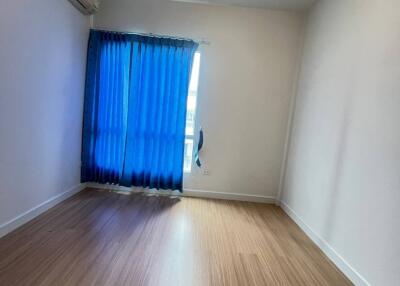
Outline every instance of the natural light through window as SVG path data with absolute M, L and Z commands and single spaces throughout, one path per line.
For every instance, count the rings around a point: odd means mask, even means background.
M 190 82 L 188 98 L 187 105 L 186 130 L 185 148 L 184 155 L 184 172 L 189 173 L 191 172 L 193 155 L 194 140 L 195 132 L 195 120 L 197 97 L 198 89 L 198 85 L 200 66 L 200 59 L 201 57 L 199 52 L 196 52 L 194 58 L 191 77 Z

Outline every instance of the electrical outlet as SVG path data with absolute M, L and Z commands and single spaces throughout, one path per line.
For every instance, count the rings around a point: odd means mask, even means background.
M 204 169 L 203 171 L 203 175 L 206 176 L 210 176 L 210 171 L 208 169 Z

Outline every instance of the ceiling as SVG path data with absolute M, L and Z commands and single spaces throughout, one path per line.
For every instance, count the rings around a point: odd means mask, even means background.
M 307 10 L 317 0 L 171 0 L 178 2 L 185 2 L 206 4 L 227 5 L 234 5 L 247 7 L 262 8 L 274 9 L 297 10 Z

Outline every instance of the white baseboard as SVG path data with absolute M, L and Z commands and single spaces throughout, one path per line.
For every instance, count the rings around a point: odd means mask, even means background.
M 348 263 L 330 244 L 316 233 L 293 209 L 288 206 L 285 202 L 281 201 L 280 204 L 281 207 L 288 215 L 306 234 L 325 254 L 355 285 L 370 286 L 369 282 Z
M 275 197 L 264 196 L 245 194 L 241 194 L 209 191 L 201 190 L 184 189 L 182 194 L 176 191 L 155 191 L 158 193 L 156 194 L 188 197 L 209 198 L 213 199 L 217 199 L 230 200 L 252 202 L 273 204 L 276 202 Z M 135 192 L 154 193 L 154 191 L 148 189 L 138 188 L 132 187 L 134 188 L 120 187 L 122 186 L 103 184 L 91 183 L 87 183 L 87 187 L 100 189 L 113 190 L 121 192 Z
M 271 204 L 275 204 L 275 197 L 269 196 L 264 196 L 248 194 L 240 194 L 234 193 L 218 192 L 201 190 L 185 189 L 183 191 L 183 196 L 193 197 L 206 198 L 218 199 L 229 200 L 241 201 L 250 202 L 264 203 Z
M 51 198 L 35 207 L 21 214 L 7 222 L 0 225 L 0 238 L 26 223 L 44 212 L 61 202 L 75 194 L 83 190 L 86 186 L 86 184 L 80 184 L 75 186 L 64 192 Z

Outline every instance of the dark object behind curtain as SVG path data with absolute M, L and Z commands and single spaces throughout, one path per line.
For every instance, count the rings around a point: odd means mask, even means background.
M 204 136 L 202 128 L 200 128 L 199 135 L 197 150 L 195 152 L 195 161 L 196 165 L 200 168 L 202 166 L 200 158 L 200 152 L 203 146 L 204 140 Z
M 82 159 L 82 182 L 95 182 L 163 189 L 182 190 L 183 170 L 183 163 L 187 98 L 193 57 L 198 45 L 194 41 L 91 30 L 89 39 L 84 111 Z

